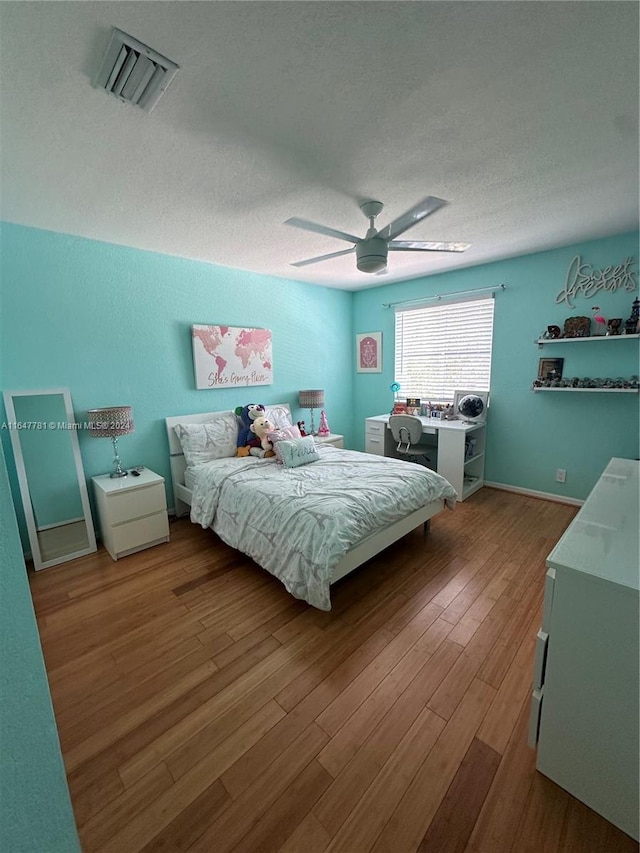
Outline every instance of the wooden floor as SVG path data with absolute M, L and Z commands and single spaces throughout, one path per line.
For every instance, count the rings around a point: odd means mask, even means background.
M 525 744 L 535 635 L 540 623 L 545 557 L 574 515 L 575 508 L 484 488 L 464 503 L 434 519 L 430 535 L 415 532 L 332 588 L 333 610 L 325 614 L 291 598 L 276 580 L 208 532 L 182 519 L 171 524 L 171 542 L 115 562 L 103 551 L 30 577 L 75 814 L 84 851 L 131 853 L 156 851 L 342 853 L 509 853 L 632 853 L 639 845 L 534 770 L 535 754 Z

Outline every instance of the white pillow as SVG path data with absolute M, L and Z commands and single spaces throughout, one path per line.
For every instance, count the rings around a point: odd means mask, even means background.
M 237 448 L 238 425 L 235 413 L 230 412 L 210 421 L 200 424 L 178 424 L 173 427 L 182 447 L 188 467 L 223 458 L 235 457 Z
M 292 425 L 291 417 L 286 407 L 280 406 L 266 406 L 265 416 L 273 425 L 277 429 L 283 429 Z

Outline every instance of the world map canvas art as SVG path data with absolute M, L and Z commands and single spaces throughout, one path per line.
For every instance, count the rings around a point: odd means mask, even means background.
M 193 352 L 196 389 L 226 388 L 272 384 L 272 338 L 270 330 L 233 327 L 217 325 L 192 325 Z

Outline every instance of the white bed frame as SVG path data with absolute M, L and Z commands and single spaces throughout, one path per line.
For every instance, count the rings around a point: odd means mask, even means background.
M 445 501 L 441 499 L 427 504 L 400 520 L 368 536 L 346 553 L 334 569 L 331 580 L 333 584 L 420 525 L 424 525 L 425 533 L 428 529 L 430 519 L 444 509 Z M 191 491 L 184 483 L 186 464 L 180 443 L 174 429 L 176 424 L 199 424 L 213 420 L 218 417 L 229 414 L 229 409 L 221 412 L 212 412 L 170 417 L 165 419 L 170 452 L 170 463 L 173 486 L 175 515 L 179 517 L 188 514 L 191 503 Z M 271 408 L 284 408 L 290 413 L 288 404 L 276 404 L 266 407 L 267 411 Z

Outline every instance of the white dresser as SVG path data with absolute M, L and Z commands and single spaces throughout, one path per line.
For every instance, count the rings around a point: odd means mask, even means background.
M 613 458 L 583 506 L 548 558 L 542 626 L 537 639 L 529 738 L 532 747 L 537 743 L 537 769 L 635 839 L 639 839 L 639 666 L 639 598 L 640 552 L 639 461 Z
M 169 530 L 164 482 L 164 478 L 148 469 L 143 469 L 137 477 L 129 473 L 127 477 L 111 479 L 109 475 L 101 475 L 92 478 L 98 512 L 101 536 L 104 545 L 114 560 L 160 543 L 169 541 Z

